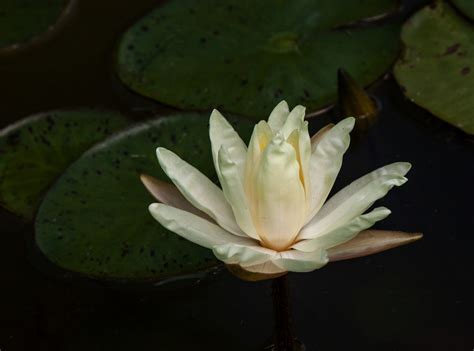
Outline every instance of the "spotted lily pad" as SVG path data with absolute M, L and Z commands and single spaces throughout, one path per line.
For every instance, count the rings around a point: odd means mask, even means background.
M 74 0 L 0 0 L 0 52 L 7 49 L 14 49 L 29 42 L 34 38 L 43 33 L 50 31 L 59 24 L 59 20 L 62 16 L 66 16 L 71 10 Z
M 407 97 L 415 103 L 425 108 L 438 117 L 470 134 L 474 134 L 474 25 L 459 15 L 446 3 L 439 1 L 422 9 L 406 22 L 402 31 L 402 39 L 405 45 L 404 53 L 395 66 L 395 76 Z
M 165 277 L 202 270 L 216 264 L 212 251 L 193 244 L 166 230 L 157 223 L 148 212 L 148 205 L 155 201 L 141 183 L 139 177 L 143 172 L 157 178 L 169 181 L 159 167 L 155 152 L 157 145 L 171 149 L 217 182 L 211 155 L 208 134 L 208 116 L 191 114 L 163 118 L 135 126 L 95 146 L 69 167 L 47 195 L 39 210 L 36 222 L 36 241 L 42 252 L 53 262 L 63 268 L 97 278 L 128 280 L 159 280 Z M 241 135 L 250 135 L 252 124 L 240 119 L 232 122 Z
M 84 151 L 116 130 L 127 125 L 127 121 L 125 117 L 115 112 L 86 109 L 78 110 L 51 111 L 28 117 L 0 131 L 0 204 L 10 211 L 27 219 L 31 219 L 44 192 L 69 164 L 80 156 Z
M 470 0 L 452 0 L 453 4 L 461 11 L 467 16 L 471 18 L 472 19 L 474 19 L 474 1 Z
M 377 79 L 389 68 L 396 58 L 399 47 L 399 26 L 394 24 L 371 23 L 369 26 L 362 20 L 395 10 L 397 1 L 388 0 L 339 0 L 301 1 L 205 0 L 197 2 L 190 0 L 172 0 L 148 14 L 125 33 L 118 47 L 117 70 L 122 81 L 138 93 L 166 104 L 185 109 L 207 109 L 215 107 L 238 114 L 261 118 L 266 116 L 276 104 L 284 98 L 292 105 L 300 103 L 308 107 L 311 112 L 335 101 L 337 92 L 337 70 L 342 67 L 350 71 L 356 81 L 365 86 Z

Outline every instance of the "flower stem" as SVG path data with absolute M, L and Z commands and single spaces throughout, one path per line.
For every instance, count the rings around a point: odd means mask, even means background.
M 280 277 L 273 279 L 272 290 L 274 314 L 275 318 L 275 338 L 274 351 L 295 351 L 295 340 L 292 322 L 291 309 L 289 298 L 289 291 L 288 276 L 287 274 Z

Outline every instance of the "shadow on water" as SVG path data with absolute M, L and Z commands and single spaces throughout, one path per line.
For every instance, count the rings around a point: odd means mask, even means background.
M 470 350 L 474 345 L 472 244 L 472 188 L 467 187 L 473 180 L 473 140 L 406 101 L 392 78 L 374 86 L 372 93 L 379 98 L 383 108 L 378 121 L 365 138 L 351 145 L 335 190 L 373 169 L 387 163 L 402 160 L 414 164 L 407 184 L 388 195 L 382 202 L 394 212 L 378 228 L 425 232 L 422 242 L 371 257 L 331 264 L 319 271 L 307 274 L 291 274 L 291 281 L 297 334 L 310 350 Z M 166 287 L 144 285 L 131 287 L 98 282 L 72 275 L 49 264 L 32 244 L 33 228 L 2 210 L 0 216 L 0 251 L 2 286 L 0 297 L 0 350 L 147 350 L 151 348 L 159 350 L 259 350 L 267 343 L 273 331 L 269 282 L 249 283 L 239 281 L 226 271 L 220 271 L 215 278 L 183 285 L 179 281 Z M 1 92 L 0 125 L 4 126 L 31 113 L 67 106 L 97 105 L 131 110 L 140 117 L 143 102 L 112 78 L 110 55 L 121 32 L 158 2 L 151 0 L 121 1 L 89 1 L 80 1 L 77 14 L 55 38 L 32 51 L 0 59 Z M 314 131 L 333 118 L 330 112 L 311 120 L 310 127 Z M 166 112 L 170 109 L 150 102 L 151 108 Z

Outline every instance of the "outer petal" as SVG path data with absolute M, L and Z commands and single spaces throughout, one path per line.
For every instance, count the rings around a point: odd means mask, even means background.
M 194 214 L 208 220 L 212 222 L 213 220 L 205 213 L 199 210 L 190 203 L 179 191 L 176 186 L 167 182 L 162 181 L 146 174 L 143 174 L 139 177 L 146 188 L 153 196 L 157 200 L 162 203 Z
M 256 242 L 249 238 L 244 238 L 236 236 L 226 231 L 220 227 L 200 217 L 182 210 L 166 205 L 158 203 L 154 203 L 149 206 L 149 211 L 156 220 L 167 229 L 175 233 L 192 242 L 207 248 L 212 248 L 217 245 L 221 245 L 231 243 L 245 245 L 252 245 Z
M 285 141 L 276 137 L 266 149 L 263 155 L 255 177 L 256 209 L 254 220 L 258 234 L 267 247 L 280 251 L 287 248 L 295 238 L 303 223 L 305 208 L 305 193 L 299 177 L 299 166 L 294 148 Z
M 298 240 L 315 238 L 320 233 L 327 232 L 335 229 L 343 223 L 347 222 L 359 215 L 369 208 L 375 201 L 386 195 L 391 188 L 404 184 L 407 180 L 404 176 L 408 171 L 411 166 L 407 163 L 399 163 L 387 166 L 388 170 L 384 167 L 368 174 L 365 176 L 355 181 L 332 197 L 309 223 L 302 229 L 298 237 Z
M 226 148 L 221 147 L 218 157 L 218 164 L 221 171 L 221 182 L 224 194 L 227 200 L 231 206 L 238 225 L 246 234 L 255 239 L 259 239 L 253 221 L 247 198 L 239 171 L 238 165 L 231 160 Z
M 309 272 L 322 267 L 328 263 L 328 259 L 326 251 L 322 249 L 317 250 L 312 252 L 304 252 L 295 250 L 291 250 L 280 253 L 280 258 L 273 260 L 273 263 L 279 267 L 287 271 L 298 272 Z
M 157 148 L 157 157 L 162 168 L 186 199 L 194 206 L 207 214 L 217 222 L 220 226 L 234 234 L 241 236 L 246 236 L 237 225 L 231 208 L 224 196 L 222 190 L 208 179 L 208 178 L 195 168 L 187 163 L 172 152 L 163 148 Z
M 214 246 L 213 251 L 216 257 L 227 264 L 237 264 L 243 267 L 258 265 L 270 260 L 274 257 L 279 255 L 273 250 L 268 249 L 255 244 L 253 245 L 243 245 L 231 243 L 222 245 Z
M 302 251 L 307 252 L 315 251 L 319 248 L 327 249 L 341 244 L 353 238 L 360 232 L 372 226 L 376 222 L 385 218 L 392 212 L 384 207 L 379 207 L 368 213 L 357 217 L 335 229 L 330 232 L 324 233 L 319 233 L 314 239 L 304 240 L 300 241 L 292 246 L 292 248 Z
M 315 150 L 319 143 L 322 139 L 325 134 L 335 126 L 333 125 L 335 124 L 331 123 L 322 128 L 315 134 L 311 137 L 311 151 L 313 154 Z
M 349 146 L 350 140 L 349 134 L 354 127 L 355 119 L 350 117 L 340 122 L 324 134 L 311 157 L 309 174 L 311 183 L 311 197 L 309 201 L 309 210 L 306 222 L 310 221 L 320 209 L 326 200 L 329 193 L 341 168 L 343 156 Z
M 400 246 L 408 244 L 418 240 L 422 238 L 423 234 L 419 233 L 409 233 L 397 231 L 371 230 L 367 230 L 360 233 L 354 238 L 347 242 L 332 248 L 328 250 L 328 253 L 330 261 L 336 261 L 350 259 L 370 255 Z
M 293 108 L 293 109 L 288 116 L 286 121 L 282 128 L 281 129 L 282 134 L 284 135 L 285 139 L 296 129 L 299 129 L 304 120 L 305 114 L 305 107 L 300 105 L 297 106 Z
M 261 264 L 250 266 L 245 267 L 245 270 L 254 273 L 258 273 L 271 275 L 280 273 L 284 273 L 288 271 L 287 270 L 278 266 L 272 261 L 268 261 Z
M 281 129 L 285 123 L 286 120 L 290 112 L 289 107 L 286 101 L 283 100 L 274 108 L 270 115 L 268 119 L 268 124 L 271 128 L 274 133 L 275 133 Z
M 220 177 L 220 171 L 218 165 L 218 153 L 223 144 L 226 143 L 226 149 L 229 155 L 229 158 L 236 164 L 241 180 L 244 176 L 246 157 L 247 159 L 247 147 L 238 134 L 220 112 L 214 109 L 210 117 L 210 121 L 209 134 L 212 147 L 212 151 L 215 168 Z

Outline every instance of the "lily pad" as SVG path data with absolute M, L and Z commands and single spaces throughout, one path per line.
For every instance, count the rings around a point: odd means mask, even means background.
M 171 149 L 217 182 L 211 155 L 208 134 L 208 115 L 184 114 L 151 121 L 133 127 L 110 138 L 95 146 L 69 167 L 49 192 L 39 210 L 36 222 L 36 241 L 40 249 L 50 260 L 64 269 L 81 273 L 90 277 L 119 280 L 157 281 L 167 277 L 203 270 L 217 263 L 211 251 L 194 244 L 166 230 L 157 223 L 148 212 L 148 205 L 155 201 L 142 184 L 139 178 L 140 174 L 145 173 L 162 180 L 168 180 L 160 168 L 156 158 L 155 150 L 158 145 Z M 250 123 L 239 118 L 239 122 L 231 121 L 241 135 L 249 136 L 253 127 Z
M 395 67 L 395 76 L 407 97 L 415 103 L 428 110 L 436 116 L 470 134 L 474 134 L 474 59 L 474 25 L 456 13 L 446 2 L 437 2 L 422 9 L 406 22 L 402 31 L 402 39 L 405 46 L 404 52 Z
M 31 219 L 43 194 L 51 184 L 66 168 L 69 164 L 80 156 L 84 151 L 116 130 L 122 128 L 128 124 L 126 118 L 116 112 L 85 109 L 76 110 L 50 111 L 31 116 L 16 123 L 0 131 L 0 205 L 11 211 L 27 219 Z
M 390 0 L 339 0 L 301 1 L 247 0 L 239 1 L 205 0 L 197 2 L 190 0 L 173 0 L 154 10 L 139 21 L 125 33 L 118 47 L 117 70 L 122 81 L 136 92 L 166 104 L 183 109 L 207 109 L 215 107 L 238 114 L 261 118 L 266 117 L 273 107 L 284 98 L 292 105 L 300 103 L 308 107 L 309 111 L 316 110 L 337 100 L 337 70 L 342 67 L 350 71 L 356 81 L 365 86 L 371 83 L 383 74 L 395 61 L 399 47 L 399 26 L 395 24 L 367 23 L 367 19 L 395 10 L 397 2 Z
M 467 16 L 471 18 L 472 19 L 474 19 L 474 1 L 470 0 L 452 0 L 453 4 L 462 12 Z
M 61 16 L 68 14 L 72 6 L 73 0 L 0 0 L 0 38 L 0 50 L 13 49 L 32 40 L 39 35 L 52 30 L 58 23 Z

